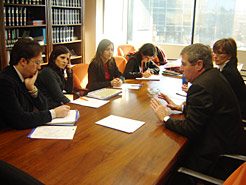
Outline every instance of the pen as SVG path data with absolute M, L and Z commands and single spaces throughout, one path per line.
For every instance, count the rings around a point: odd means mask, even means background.
M 79 98 L 85 101 L 88 101 L 88 99 L 86 99 L 80 96 Z
M 186 95 L 183 95 L 179 93 L 175 93 L 180 96 L 186 97 Z

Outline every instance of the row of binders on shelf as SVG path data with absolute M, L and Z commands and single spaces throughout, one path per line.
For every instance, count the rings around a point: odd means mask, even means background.
M 80 19 L 80 10 L 66 9 L 61 9 L 53 8 L 52 11 L 52 23 L 55 24 L 79 24 L 81 22 Z
M 31 4 L 36 5 L 34 4 L 41 5 L 43 4 L 43 0 L 2 0 L 5 2 L 3 3 L 16 4 Z
M 54 6 L 64 6 L 68 7 L 66 6 L 75 7 L 81 7 L 81 0 L 52 0 L 51 4 Z
M 74 32 L 74 28 L 73 26 L 71 27 L 53 27 L 52 29 L 53 43 L 68 42 L 75 40 Z
M 4 25 L 7 26 L 20 26 L 27 25 L 27 8 L 25 7 L 4 7 L 3 11 L 4 15 Z
M 41 45 L 46 44 L 46 29 L 44 28 L 28 29 L 24 30 L 20 29 L 16 28 L 18 29 L 6 29 L 5 32 L 6 47 L 9 48 L 13 47 L 14 43 L 20 38 L 25 37 L 32 37 L 33 39 L 38 41 Z
M 17 41 L 20 36 L 19 29 L 7 29 L 9 30 L 5 30 L 5 34 L 6 46 L 7 48 L 12 47 L 13 47 L 14 43 L 17 42 Z

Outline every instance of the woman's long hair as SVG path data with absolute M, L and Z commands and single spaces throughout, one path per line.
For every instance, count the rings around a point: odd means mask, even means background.
M 92 61 L 101 62 L 99 63 L 103 64 L 103 62 L 101 58 L 101 57 L 103 53 L 107 48 L 110 44 L 112 44 L 114 48 L 114 45 L 111 41 L 107 39 L 103 39 L 103 41 L 102 39 L 98 45 L 97 49 L 96 54 L 92 60 Z M 112 58 L 108 61 L 112 61 L 113 60 L 113 56 Z
M 60 55 L 63 54 L 67 54 L 68 52 L 71 56 L 70 50 L 67 47 L 63 46 L 57 46 L 52 52 L 50 56 L 48 65 L 46 66 L 48 66 L 54 70 L 63 80 L 64 76 L 64 69 L 60 69 L 55 63 L 56 58 Z
M 136 54 L 139 58 L 140 57 L 140 55 L 142 60 L 142 55 L 146 56 L 155 57 L 157 55 L 157 51 L 155 46 L 154 45 L 150 43 L 145 43 L 147 44 L 142 45 L 140 49 L 136 52 Z

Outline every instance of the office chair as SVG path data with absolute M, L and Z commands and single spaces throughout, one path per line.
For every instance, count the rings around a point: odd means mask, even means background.
M 125 56 L 131 52 L 136 52 L 136 49 L 133 45 L 127 44 L 123 45 L 119 45 L 117 48 L 117 52 L 118 56 Z
M 0 160 L 0 184 L 9 185 L 45 185 L 30 175 L 23 171 L 19 169 L 4 161 Z
M 205 182 L 211 183 L 217 185 L 245 185 L 246 183 L 246 162 L 244 162 L 232 173 L 227 177 L 225 181 L 220 179 L 209 176 L 192 170 L 182 167 L 181 166 L 178 170 L 179 173 L 182 173 L 201 180 Z M 243 161 L 246 161 L 246 156 L 238 155 L 222 155 L 220 156 Z
M 76 92 L 80 92 L 78 93 L 82 96 L 86 94 L 88 90 L 87 88 L 86 90 L 86 86 L 88 82 L 88 70 L 89 64 L 81 63 L 82 64 L 77 64 L 72 67 L 73 71 L 74 87 L 74 91 Z
M 127 60 L 126 61 L 125 57 L 121 56 L 114 56 L 115 61 L 118 68 L 121 73 L 123 74 L 126 66 Z
M 241 72 L 242 79 L 243 77 L 244 82 L 246 82 L 246 69 L 241 69 L 240 74 Z

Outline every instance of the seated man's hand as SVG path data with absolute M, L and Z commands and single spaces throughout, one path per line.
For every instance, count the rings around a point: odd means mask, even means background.
M 53 110 L 55 111 L 56 115 L 57 118 L 61 118 L 67 116 L 68 113 L 70 109 L 70 106 L 66 105 L 62 105 L 62 106 L 57 107 Z
M 159 100 L 155 98 L 152 98 L 150 102 L 150 105 L 155 114 L 161 122 L 162 120 L 163 122 L 164 117 L 167 116 L 168 116 L 168 111 L 167 107 L 163 107 L 163 106 Z
M 183 84 L 182 86 L 182 90 L 187 93 L 188 92 L 188 88 L 189 88 L 187 84 Z
M 32 77 L 26 78 L 25 78 L 24 82 L 26 87 L 28 90 L 29 91 L 33 91 L 35 87 L 35 85 L 34 84 L 37 78 L 38 74 L 38 72 L 36 72 Z
M 162 93 L 160 93 L 159 95 L 158 93 L 158 98 L 165 100 L 167 103 L 167 107 L 168 107 L 173 110 L 183 111 L 182 110 L 182 105 L 178 105 L 173 102 L 168 96 Z

